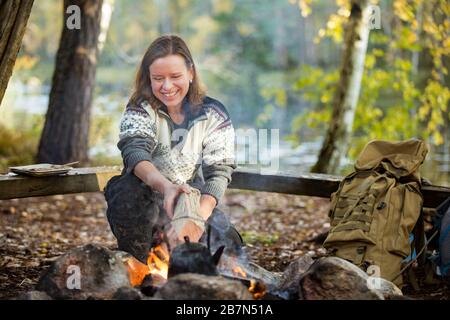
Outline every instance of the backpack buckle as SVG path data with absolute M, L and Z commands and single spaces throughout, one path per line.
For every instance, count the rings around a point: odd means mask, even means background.
M 382 202 L 379 203 L 376 208 L 377 210 L 381 210 L 385 208 L 386 207 L 386 203 L 382 201 Z

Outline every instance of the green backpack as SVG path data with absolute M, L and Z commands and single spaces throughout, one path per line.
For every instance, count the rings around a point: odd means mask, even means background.
M 394 142 L 375 140 L 368 143 L 356 160 L 354 171 L 342 180 L 337 191 L 331 195 L 331 205 L 329 215 L 331 222 L 331 227 L 324 244 L 330 255 L 339 257 L 348 260 L 366 271 L 372 266 L 370 270 L 379 276 L 401 286 L 402 280 L 400 273 L 402 261 L 411 254 L 410 235 L 421 213 L 423 201 L 421 190 L 421 181 L 418 169 L 425 159 L 428 150 L 426 145 L 423 141 L 413 139 L 401 142 Z

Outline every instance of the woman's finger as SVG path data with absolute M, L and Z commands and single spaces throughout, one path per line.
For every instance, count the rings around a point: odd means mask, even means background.
M 171 228 L 167 233 L 167 237 L 171 239 L 172 239 L 176 236 L 174 228 Z
M 166 212 L 170 219 L 174 218 L 173 217 L 173 198 L 170 197 L 164 201 L 164 208 L 166 211 Z
M 182 186 L 181 184 L 182 191 L 185 193 L 189 194 L 191 192 L 190 187 L 188 184 L 183 184 Z

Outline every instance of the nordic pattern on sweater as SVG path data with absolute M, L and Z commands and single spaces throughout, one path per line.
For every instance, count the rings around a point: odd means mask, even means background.
M 188 130 L 179 129 L 176 130 L 178 134 L 183 130 L 183 137 L 182 142 L 171 148 L 171 142 L 174 134 L 172 122 L 168 114 L 161 110 L 153 110 L 145 100 L 138 105 L 128 105 L 122 117 L 120 128 L 120 140 L 118 145 L 122 152 L 125 167 L 129 170 L 133 170 L 135 165 L 140 161 L 145 160 L 152 162 L 164 176 L 172 182 L 178 184 L 183 184 L 193 179 L 199 165 L 203 164 L 203 174 L 205 178 L 205 185 L 201 192 L 211 194 L 219 200 L 231 179 L 231 174 L 235 166 L 234 143 L 234 129 L 230 118 L 224 106 L 216 100 L 206 97 L 199 115 L 189 121 Z

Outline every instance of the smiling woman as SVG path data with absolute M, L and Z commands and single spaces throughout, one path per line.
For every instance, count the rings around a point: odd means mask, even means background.
M 186 98 L 194 109 L 198 109 L 202 103 L 205 96 L 205 92 L 201 85 L 191 53 L 185 42 L 178 36 L 168 35 L 170 36 L 163 36 L 154 41 L 147 50 L 143 58 L 136 77 L 135 86 L 135 90 L 131 97 L 130 102 L 137 104 L 143 99 L 146 99 L 152 107 L 159 108 L 165 106 L 175 110 L 180 108 L 182 100 Z M 167 95 L 176 94 L 176 98 L 167 100 Z
M 194 61 L 185 42 L 177 36 L 167 35 L 156 39 L 150 46 L 144 56 L 136 77 L 135 88 L 121 120 L 119 148 L 122 154 L 124 169 L 122 175 L 112 178 L 105 189 L 105 196 L 108 203 L 107 217 L 112 230 L 118 241 L 119 249 L 129 252 L 144 263 L 149 251 L 161 235 L 166 236 L 168 245 L 172 248 L 181 242 L 187 235 L 192 242 L 207 240 L 202 236 L 206 225 L 211 226 L 211 238 L 215 239 L 212 250 L 223 244 L 228 248 L 238 248 L 242 245 L 240 236 L 230 223 L 225 214 L 216 208 L 231 180 L 231 175 L 235 167 L 234 142 L 234 129 L 226 108 L 218 101 L 205 95 L 197 75 Z M 180 216 L 177 210 L 183 206 L 176 206 L 178 197 L 181 193 L 191 194 L 190 198 L 198 202 L 198 212 Z M 176 229 L 170 224 L 174 216 L 178 223 L 181 218 L 185 226 Z

